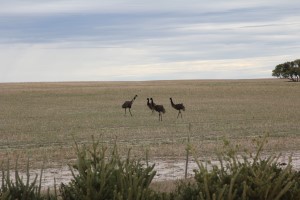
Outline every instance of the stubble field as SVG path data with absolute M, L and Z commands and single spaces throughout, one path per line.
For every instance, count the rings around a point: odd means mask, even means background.
M 43 162 L 46 168 L 64 166 L 74 161 L 75 156 L 74 145 L 74 140 L 81 144 L 91 144 L 93 135 L 95 139 L 111 147 L 116 140 L 121 154 L 126 154 L 128 149 L 132 147 L 132 154 L 140 158 L 145 156 L 145 151 L 149 150 L 150 160 L 179 159 L 184 158 L 187 139 L 188 134 L 192 145 L 196 150 L 199 156 L 208 157 L 213 156 L 216 151 L 222 148 L 223 138 L 242 147 L 253 148 L 252 140 L 269 133 L 269 140 L 265 150 L 275 152 L 299 152 L 300 138 L 300 84 L 274 79 L 264 80 L 205 80 L 171 81 L 121 82 L 85 82 L 63 83 L 0 83 L 0 162 L 5 162 L 9 157 L 12 161 L 19 157 L 20 168 L 24 167 L 29 157 L 31 167 L 40 168 Z M 166 112 L 163 116 L 163 121 L 159 122 L 157 113 L 152 114 L 146 104 L 146 97 L 153 97 L 155 103 L 164 105 Z M 133 118 L 129 115 L 124 116 L 124 111 L 121 106 L 125 100 L 131 100 L 136 93 L 138 96 L 132 107 Z M 175 103 L 184 103 L 186 110 L 183 114 L 183 118 L 177 119 L 177 111 L 170 106 L 170 96 Z

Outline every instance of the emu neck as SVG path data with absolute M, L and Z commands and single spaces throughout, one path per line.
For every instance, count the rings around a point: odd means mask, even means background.
M 171 104 L 173 107 L 174 104 L 172 99 L 170 99 L 171 100 Z
M 151 101 L 151 105 L 154 106 L 154 103 L 152 98 Z
M 135 97 L 130 101 L 133 103 L 136 97 Z

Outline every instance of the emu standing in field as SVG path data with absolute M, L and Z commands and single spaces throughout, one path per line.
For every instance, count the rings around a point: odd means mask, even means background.
M 149 102 L 149 98 L 147 98 L 147 105 L 152 112 L 153 115 L 154 110 L 154 106 L 153 108 L 152 103 Z
M 137 95 L 135 95 L 133 99 L 130 101 L 125 101 L 122 106 L 123 109 L 124 107 L 125 111 L 125 116 L 126 114 L 126 110 L 128 107 L 131 117 L 132 115 L 132 114 L 130 110 L 135 99 L 136 99 Z
M 183 104 L 182 103 L 180 104 L 174 104 L 172 98 L 170 98 L 171 104 L 173 108 L 179 111 L 178 114 L 177 118 L 178 118 L 180 113 L 182 119 L 182 115 L 181 110 L 184 111 L 185 111 L 185 108 Z
M 152 98 L 150 98 L 151 100 L 151 104 L 155 111 L 157 111 L 159 114 L 159 121 L 162 121 L 162 113 L 165 113 L 166 112 L 163 106 L 164 105 L 157 105 L 154 103 Z

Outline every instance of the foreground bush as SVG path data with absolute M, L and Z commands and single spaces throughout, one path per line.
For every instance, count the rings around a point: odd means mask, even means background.
M 213 165 L 211 170 L 208 170 L 207 166 L 197 161 L 199 169 L 195 171 L 195 183 L 187 183 L 181 182 L 178 186 L 176 191 L 178 199 L 226 199 L 231 200 L 240 199 L 271 200 L 288 199 L 292 200 L 296 199 L 300 199 L 300 173 L 292 170 L 291 162 L 287 163 L 285 167 L 280 166 L 278 162 L 279 156 L 270 156 L 264 159 L 259 158 L 265 141 L 265 139 L 260 145 L 255 155 L 253 157 L 252 155 L 239 157 L 236 150 L 231 147 L 224 153 L 219 156 L 220 166 Z
M 14 174 L 14 180 L 11 179 L 10 175 L 10 171 L 9 160 L 7 163 L 7 168 L 5 171 L 2 163 L 2 182 L 0 190 L 0 199 L 3 200 L 32 200 L 57 199 L 56 195 L 49 194 L 49 189 L 47 193 L 48 194 L 41 194 L 41 184 L 43 169 L 41 170 L 39 182 L 37 182 L 38 180 L 38 175 L 36 175 L 34 179 L 30 182 L 29 165 L 29 161 L 27 164 L 27 171 L 25 180 L 21 177 L 20 177 L 18 169 L 18 162 L 16 161 L 15 169 Z
M 116 144 L 111 153 L 107 153 L 107 148 L 99 145 L 99 143 L 93 141 L 91 148 L 84 147 L 80 148 L 76 145 L 77 161 L 75 165 L 70 168 L 74 178 L 67 184 L 61 184 L 59 188 L 60 194 L 56 194 L 56 186 L 52 194 L 41 192 L 42 169 L 39 180 L 37 174 L 34 180 L 30 182 L 29 168 L 27 165 L 27 173 L 24 181 L 19 175 L 16 163 L 15 180 L 10 180 L 9 162 L 6 169 L 2 169 L 2 182 L 0 190 L 0 199 L 9 200 L 21 199 L 28 200 L 56 199 L 75 200 L 110 199 L 123 200 L 128 199 L 137 200 L 141 199 L 152 200 L 233 200 L 289 200 L 300 199 L 300 172 L 292 170 L 291 160 L 283 166 L 278 162 L 279 156 L 270 156 L 262 159 L 261 152 L 266 140 L 264 139 L 259 145 L 256 153 L 242 156 L 237 156 L 238 149 L 230 147 L 227 142 L 225 146 L 228 150 L 219 155 L 219 165 L 209 165 L 201 163 L 196 160 L 199 168 L 195 172 L 194 181 L 182 181 L 177 184 L 175 191 L 168 193 L 155 192 L 149 188 L 155 174 L 154 165 L 150 166 L 130 157 L 130 150 L 126 158 L 121 158 L 118 153 Z
M 72 170 L 73 178 L 70 183 L 66 185 L 62 184 L 60 188 L 61 194 L 63 199 L 100 199 L 132 199 L 136 200 L 141 199 L 150 199 L 155 193 L 148 188 L 156 172 L 153 171 L 154 165 L 150 166 L 145 166 L 139 161 L 130 158 L 130 151 L 129 151 L 126 159 L 122 159 L 117 152 L 116 144 L 111 155 L 106 155 L 107 147 L 100 147 L 99 143 L 94 142 L 92 148 L 88 149 L 84 147 L 80 150 L 77 145 L 77 163 L 74 165 Z

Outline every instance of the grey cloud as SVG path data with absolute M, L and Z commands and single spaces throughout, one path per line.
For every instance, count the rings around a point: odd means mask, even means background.
M 36 1 L 31 1 L 26 5 L 18 0 L 14 11 L 13 4 L 4 4 L 0 9 L 1 14 L 0 23 L 0 44 L 16 45 L 20 44 L 33 45 L 40 45 L 44 48 L 56 48 L 61 49 L 65 48 L 87 50 L 92 48 L 101 50 L 117 48 L 110 54 L 105 54 L 103 65 L 110 59 L 116 59 L 122 51 L 126 51 L 128 48 L 135 49 L 134 53 L 125 55 L 132 56 L 132 59 L 120 58 L 120 62 L 126 61 L 125 65 L 136 64 L 147 64 L 156 63 L 222 59 L 256 58 L 263 56 L 269 56 L 298 55 L 300 43 L 298 39 L 300 14 L 299 13 L 300 4 L 295 1 L 284 2 L 280 1 L 255 1 L 247 2 L 218 0 L 218 2 L 190 1 L 186 2 L 169 0 L 160 2 L 126 1 L 122 4 L 105 0 L 103 4 L 81 1 L 72 1 L 73 5 L 68 1 L 44 1 L 35 5 Z M 185 77 L 194 77 L 192 73 L 186 73 Z M 175 77 L 179 75 L 175 73 L 167 77 Z M 146 52 L 142 56 L 136 52 Z M 166 77 L 166 74 L 161 74 L 160 77 Z M 223 73 L 227 78 L 230 74 Z M 253 77 L 259 76 L 253 72 Z M 151 75 L 143 78 L 150 79 Z M 52 46 L 47 44 L 59 44 Z M 114 64 L 118 67 L 122 65 Z M 211 74 L 212 78 L 216 76 Z

